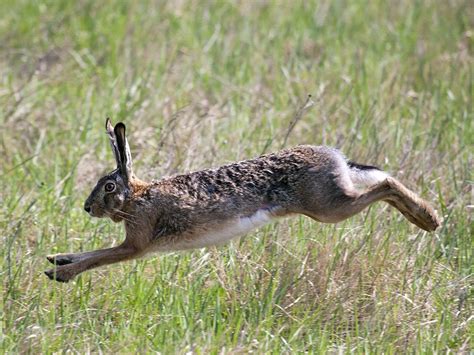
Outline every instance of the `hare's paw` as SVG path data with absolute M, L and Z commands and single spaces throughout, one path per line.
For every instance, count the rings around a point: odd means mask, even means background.
M 51 263 L 55 265 L 65 265 L 70 264 L 75 262 L 73 255 L 69 254 L 57 254 L 55 255 L 50 255 L 46 256 L 47 260 Z
M 51 269 L 47 271 L 45 271 L 46 277 L 47 275 L 50 280 L 53 280 L 66 283 L 73 279 L 76 274 L 72 269 L 68 268 L 69 264 L 65 266 L 60 266 L 54 269 Z

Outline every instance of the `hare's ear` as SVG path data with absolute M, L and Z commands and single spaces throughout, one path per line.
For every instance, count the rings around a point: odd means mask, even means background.
M 107 134 L 109 137 L 110 142 L 113 153 L 117 164 L 117 168 L 121 168 L 122 162 L 120 154 L 118 147 L 117 141 L 113 126 L 112 126 L 110 118 L 107 118 L 106 121 L 106 126 L 105 124 Z
M 121 174 L 126 180 L 127 183 L 133 175 L 132 159 L 128 142 L 126 138 L 126 127 L 121 121 L 115 125 L 114 130 L 117 146 L 120 158 L 120 164 L 118 167 Z

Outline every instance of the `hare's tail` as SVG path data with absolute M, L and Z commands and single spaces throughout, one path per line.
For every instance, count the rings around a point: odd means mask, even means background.
M 347 163 L 350 169 L 350 176 L 352 183 L 356 186 L 360 186 L 369 187 L 379 183 L 385 180 L 390 175 L 377 167 L 368 165 L 363 165 L 350 161 Z

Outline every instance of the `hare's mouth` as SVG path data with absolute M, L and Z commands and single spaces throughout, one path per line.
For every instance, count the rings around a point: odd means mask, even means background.
M 104 212 L 97 209 L 97 207 L 86 202 L 84 206 L 84 210 L 91 216 L 94 217 L 102 217 L 104 214 Z
M 98 210 L 93 208 L 88 208 L 90 209 L 86 209 L 86 212 L 92 217 L 101 218 L 105 216 L 105 212 L 103 211 Z

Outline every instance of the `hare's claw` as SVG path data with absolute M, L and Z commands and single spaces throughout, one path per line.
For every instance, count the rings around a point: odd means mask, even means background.
M 54 280 L 60 282 L 65 283 L 69 282 L 69 279 L 67 278 L 62 277 L 57 271 L 56 269 L 52 269 L 44 272 L 48 277 L 50 280 Z
M 67 282 L 71 280 L 79 273 L 78 271 L 77 264 L 72 264 L 68 265 L 58 266 L 56 268 L 45 271 L 45 273 L 48 277 L 50 280 L 54 280 L 60 282 Z
M 65 254 L 57 254 L 55 255 L 50 255 L 46 256 L 47 260 L 54 265 L 65 265 L 70 264 L 74 262 L 73 258 L 69 255 Z

